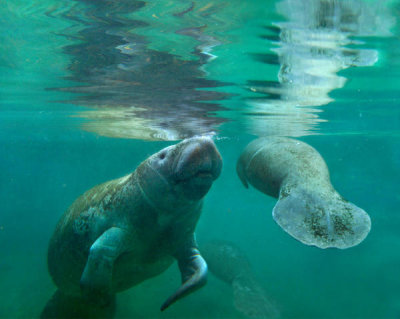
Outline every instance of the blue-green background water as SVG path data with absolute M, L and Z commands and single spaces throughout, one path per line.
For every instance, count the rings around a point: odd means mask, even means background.
M 61 214 L 81 193 L 97 184 L 129 173 L 147 156 L 183 137 L 212 132 L 224 160 L 223 172 L 207 196 L 197 231 L 198 243 L 224 238 L 236 243 L 246 252 L 259 282 L 284 318 L 400 318 L 400 218 L 399 214 L 400 142 L 400 54 L 399 3 L 395 1 L 192 1 L 95 1 L 19 0 L 0 2 L 0 318 L 36 318 L 55 288 L 47 272 L 46 257 L 48 241 Z M 314 146 L 322 155 L 330 168 L 332 183 L 341 194 L 368 212 L 372 221 L 371 233 L 359 246 L 344 250 L 323 250 L 301 244 L 284 232 L 272 219 L 271 212 L 276 200 L 253 189 L 245 189 L 236 175 L 235 164 L 241 151 L 255 136 L 284 135 L 298 138 Z M 232 305 L 232 290 L 210 274 L 208 285 L 160 314 L 159 307 L 181 280 L 176 264 L 165 273 L 118 295 L 117 318 L 244 318 Z

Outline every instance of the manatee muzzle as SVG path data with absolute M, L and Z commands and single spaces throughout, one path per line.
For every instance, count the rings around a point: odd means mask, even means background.
M 222 161 L 221 156 L 212 140 L 207 137 L 191 138 L 190 141 L 183 149 L 177 160 L 175 167 L 175 177 L 177 182 L 181 182 L 191 180 L 196 180 L 197 183 L 212 183 L 220 174 L 222 166 Z

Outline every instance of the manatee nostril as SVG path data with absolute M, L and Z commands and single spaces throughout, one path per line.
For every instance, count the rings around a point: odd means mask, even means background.
M 212 140 L 208 138 L 196 138 L 189 141 L 182 150 L 174 164 L 174 172 L 178 181 L 186 180 L 193 177 L 202 179 L 204 181 L 209 178 L 216 179 L 219 175 L 221 171 L 222 163 L 221 157 Z

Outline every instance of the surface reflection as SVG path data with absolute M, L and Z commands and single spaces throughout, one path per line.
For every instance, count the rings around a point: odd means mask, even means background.
M 145 36 L 137 34 L 142 27 L 151 27 L 147 22 L 131 18 L 133 13 L 138 12 L 147 4 L 141 1 L 122 0 L 116 1 L 102 0 L 100 1 L 79 1 L 84 8 L 71 10 L 64 15 L 67 19 L 75 21 L 81 25 L 81 29 L 74 34 L 67 34 L 68 37 L 77 39 L 78 43 L 65 47 L 65 53 L 71 57 L 69 68 L 71 76 L 67 78 L 81 85 L 59 89 L 70 92 L 83 93 L 72 101 L 77 104 L 91 108 L 76 115 L 89 120 L 84 123 L 83 128 L 106 136 L 158 140 L 173 140 L 200 134 L 213 134 L 225 120 L 211 115 L 222 108 L 216 101 L 226 98 L 227 94 L 214 91 L 211 89 L 225 84 L 220 82 L 206 79 L 202 66 L 215 57 L 211 52 L 213 47 L 220 45 L 218 40 L 204 33 L 205 26 L 193 26 L 183 25 L 174 31 L 176 35 L 193 38 L 194 46 L 188 49 L 193 59 L 184 59 L 177 55 L 152 49 Z M 168 14 L 168 19 L 180 19 L 193 10 L 194 4 L 183 3 L 181 12 L 175 7 L 174 13 Z M 163 30 L 155 28 L 152 32 L 162 34 Z
M 364 67 L 373 65 L 379 60 L 378 51 L 363 47 L 362 37 L 377 36 L 390 36 L 390 29 L 395 22 L 385 1 L 373 2 L 367 2 L 359 0 L 344 1 L 328 0 L 310 0 L 304 1 L 284 0 L 277 3 L 276 10 L 287 20 L 265 28 L 265 33 L 262 37 L 267 41 L 275 42 L 276 47 L 272 49 L 274 54 L 253 54 L 254 59 L 263 63 L 280 65 L 277 81 L 248 81 L 249 90 L 262 94 L 262 98 L 257 98 L 247 101 L 251 107 L 250 116 L 251 131 L 257 135 L 274 135 L 297 136 L 315 134 L 319 123 L 324 121 L 318 113 L 322 111 L 318 106 L 326 105 L 334 100 L 328 94 L 333 90 L 342 88 L 348 80 L 337 73 L 341 70 L 352 67 Z

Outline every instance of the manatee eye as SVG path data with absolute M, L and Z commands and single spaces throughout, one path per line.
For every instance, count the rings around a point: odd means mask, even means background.
M 164 152 L 160 154 L 159 157 L 162 161 L 166 156 L 165 152 Z

